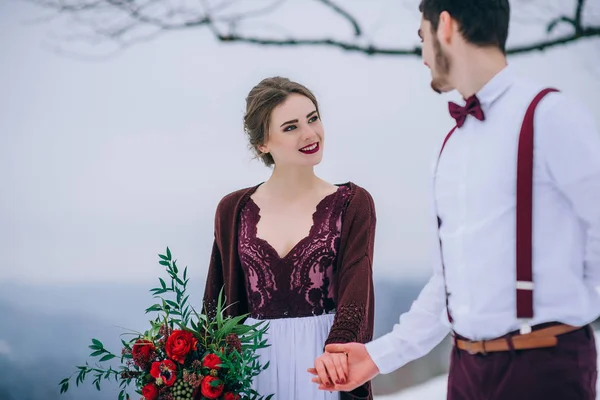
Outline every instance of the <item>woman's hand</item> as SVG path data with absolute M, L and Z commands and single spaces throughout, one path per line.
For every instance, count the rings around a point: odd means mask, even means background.
M 321 381 L 328 386 L 340 385 L 346 382 L 348 375 L 348 362 L 346 353 L 334 353 L 326 352 L 315 360 L 315 369 Z

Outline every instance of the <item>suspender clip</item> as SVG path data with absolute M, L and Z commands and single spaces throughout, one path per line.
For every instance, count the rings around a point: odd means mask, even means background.
M 520 333 L 521 335 L 525 335 L 531 333 L 532 331 L 529 318 L 524 320 L 522 320 L 521 328 L 520 329 Z

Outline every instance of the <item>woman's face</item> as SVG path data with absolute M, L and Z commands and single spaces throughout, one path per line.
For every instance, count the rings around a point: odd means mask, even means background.
M 324 135 L 322 124 L 315 105 L 310 99 L 302 95 L 294 93 L 288 96 L 286 100 L 272 111 L 269 123 L 269 130 L 266 136 L 265 145 L 259 146 L 259 150 L 271 153 L 276 166 L 314 166 L 320 163 L 322 159 Z

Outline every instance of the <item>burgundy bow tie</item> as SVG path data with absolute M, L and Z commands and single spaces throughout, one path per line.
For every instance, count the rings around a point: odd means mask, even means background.
M 472 115 L 479 120 L 482 121 L 486 118 L 485 117 L 478 98 L 474 95 L 467 99 L 464 107 L 452 102 L 449 102 L 449 110 L 450 114 L 456 121 L 457 127 L 460 128 L 464 123 L 468 115 Z

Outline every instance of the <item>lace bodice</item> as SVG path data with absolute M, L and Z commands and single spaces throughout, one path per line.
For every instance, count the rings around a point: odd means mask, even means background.
M 250 313 L 253 318 L 266 319 L 300 317 L 316 315 L 333 312 L 336 308 L 335 296 L 336 290 L 333 277 L 340 239 L 342 215 L 347 204 L 349 190 L 348 186 L 340 186 L 337 191 L 325 197 L 317 206 L 313 216 L 313 224 L 308 235 L 297 243 L 284 257 L 280 257 L 276 250 L 265 240 L 257 237 L 257 225 L 260 219 L 260 209 L 253 200 L 249 199 L 241 212 L 238 236 L 238 252 L 244 273 Z

